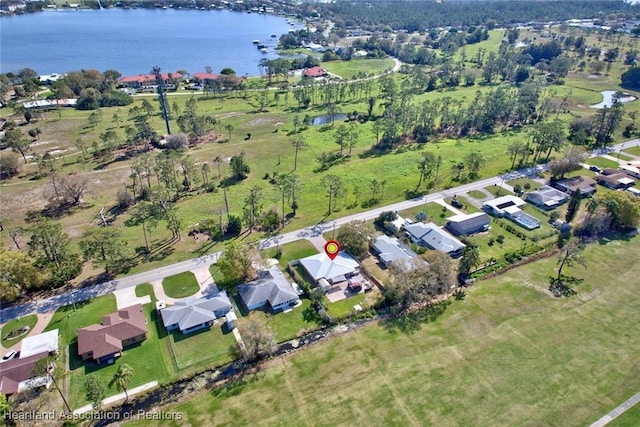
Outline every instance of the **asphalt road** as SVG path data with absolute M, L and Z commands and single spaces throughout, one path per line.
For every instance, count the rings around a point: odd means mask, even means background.
M 115 280 L 80 289 L 56 296 L 11 307 L 0 309 L 0 324 L 4 324 L 9 320 L 31 314 L 54 311 L 61 307 L 107 294 L 119 289 L 127 288 L 180 273 L 216 263 L 221 252 L 218 252 L 167 266 Z M 383 211 L 399 211 L 422 205 L 438 199 L 460 194 L 494 185 L 501 185 L 506 181 L 522 177 L 535 177 L 537 173 L 546 169 L 546 165 L 541 165 L 534 167 L 528 168 L 489 178 L 435 193 L 331 220 L 308 227 L 265 239 L 259 242 L 259 249 L 265 249 L 280 244 L 284 244 L 310 237 L 321 235 L 353 220 L 370 220 L 375 218 Z M 593 153 L 594 155 L 603 154 L 615 154 L 622 149 L 640 145 L 640 138 L 614 145 L 603 151 Z

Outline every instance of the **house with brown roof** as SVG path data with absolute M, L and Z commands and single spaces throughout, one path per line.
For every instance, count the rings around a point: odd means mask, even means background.
M 44 352 L 24 357 L 16 358 L 0 363 L 0 393 L 9 395 L 42 386 L 49 387 L 51 383 L 50 377 L 45 374 L 34 373 L 36 366 L 40 360 L 46 357 L 49 353 Z
M 138 304 L 104 316 L 101 324 L 94 324 L 78 330 L 78 354 L 82 360 L 92 360 L 98 363 L 106 362 L 111 364 L 115 358 L 120 356 L 124 348 L 145 340 L 148 329 L 146 320 L 140 304 Z
M 599 174 L 595 178 L 598 183 L 599 184 L 612 189 L 625 189 L 630 187 L 635 184 L 636 180 L 632 178 L 625 173 L 615 169 L 608 168 L 605 169 Z
M 328 75 L 327 71 L 322 68 L 318 66 L 317 66 L 305 69 L 302 73 L 303 77 L 314 78 L 318 78 L 325 77 Z
M 575 177 L 566 178 L 550 183 L 553 187 L 570 195 L 572 195 L 576 190 L 580 189 L 582 197 L 589 196 L 596 192 L 596 182 L 594 179 L 587 176 L 573 176 Z
M 151 88 L 155 88 L 157 85 L 156 76 L 153 74 L 139 74 L 141 75 L 127 76 L 120 77 L 118 81 L 120 87 L 128 87 L 136 89 Z M 173 86 L 172 79 L 182 79 L 182 74 L 178 73 L 163 73 L 161 76 L 165 85 L 169 86 L 169 85 Z

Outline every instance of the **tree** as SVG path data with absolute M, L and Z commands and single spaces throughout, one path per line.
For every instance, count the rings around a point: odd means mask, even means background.
M 125 402 L 128 401 L 128 386 L 130 381 L 134 374 L 134 371 L 132 367 L 125 363 L 121 364 L 109 384 L 111 386 L 115 384 L 116 388 L 120 391 L 125 393 Z
M 19 158 L 16 154 L 10 153 L 3 153 L 0 157 L 0 179 L 2 179 L 13 176 L 19 173 L 21 166 L 19 163 Z
M 577 242 L 572 240 L 567 243 L 557 257 L 558 271 L 557 280 L 561 280 L 563 268 L 567 266 L 569 267 L 573 266 L 577 264 L 582 266 L 586 268 L 586 260 L 581 256 L 584 246 Z
M 0 274 L 0 300 L 7 301 L 12 301 L 23 294 L 27 290 L 39 288 L 46 282 L 46 275 L 40 272 L 39 268 L 35 266 L 30 258 L 26 253 L 19 251 L 11 251 L 0 248 L 0 265 L 2 265 L 2 274 Z
M 326 188 L 328 200 L 328 207 L 327 214 L 330 214 L 335 207 L 335 200 L 341 195 L 343 190 L 343 186 L 342 179 L 338 176 L 331 174 L 325 176 L 322 180 L 322 185 Z
M 341 247 L 350 254 L 359 259 L 365 258 L 368 253 L 369 247 L 375 236 L 375 230 L 373 226 L 370 222 L 356 220 L 345 224 L 340 227 L 337 233 L 336 239 L 340 242 Z
M 235 178 L 241 180 L 246 178 L 250 172 L 250 168 L 246 162 L 244 158 L 244 151 L 238 155 L 231 157 L 230 163 L 230 167 L 232 171 Z
M 158 204 L 150 202 L 142 202 L 136 206 L 133 210 L 129 219 L 125 221 L 125 225 L 132 226 L 140 224 L 142 225 L 144 239 L 146 252 L 149 253 L 150 251 L 149 241 L 147 235 L 147 227 L 150 225 L 155 227 L 162 216 L 163 212 Z
M 348 131 L 347 127 L 343 124 L 341 124 L 335 129 L 334 133 L 334 137 L 335 141 L 340 147 L 340 156 L 344 155 L 343 154 L 343 150 L 346 143 L 347 143 Z
M 392 279 L 390 283 L 385 287 L 384 294 L 385 299 L 394 311 L 401 313 L 406 312 L 415 304 L 420 305 L 425 304 L 429 305 L 434 298 L 449 291 L 455 282 L 444 281 L 439 277 L 440 275 L 437 270 L 428 265 L 421 259 L 415 259 L 408 263 L 391 263 L 390 268 Z
M 268 325 L 262 313 L 252 312 L 245 322 L 240 324 L 239 328 L 244 344 L 244 348 L 240 348 L 246 360 L 251 361 L 255 361 L 273 354 L 276 348 L 276 341 L 275 334 Z
M 549 171 L 552 175 L 552 180 L 556 180 L 564 178 L 565 174 L 573 171 L 582 170 L 582 164 L 587 156 L 586 151 L 581 147 L 572 146 L 562 158 L 554 160 L 549 163 Z
M 13 151 L 22 155 L 25 164 L 27 163 L 26 152 L 29 148 L 30 142 L 25 136 L 19 128 L 13 127 L 9 127 L 5 132 L 2 142 L 8 146 Z
M 83 256 L 86 260 L 90 260 L 97 265 L 103 265 L 107 274 L 117 271 L 125 265 L 130 257 L 127 248 L 127 240 L 122 238 L 118 229 L 110 227 L 95 227 L 87 230 L 84 234 L 83 239 L 78 243 Z
M 631 68 L 624 72 L 621 76 L 621 86 L 634 90 L 640 90 L 640 67 L 636 66 Z
M 93 128 L 95 128 L 102 120 L 102 115 L 96 111 L 94 111 L 89 115 L 88 119 L 89 125 Z
M 467 154 L 464 158 L 465 165 L 468 171 L 470 177 L 473 178 L 477 177 L 480 169 L 482 167 L 486 164 L 486 160 L 484 158 L 481 153 L 473 151 Z
M 78 205 L 81 201 L 87 189 L 88 182 L 86 178 L 80 175 L 74 174 L 61 178 L 58 182 L 59 193 L 64 201 L 73 205 Z
M 627 192 L 616 191 L 604 193 L 596 198 L 600 206 L 604 208 L 611 218 L 611 228 L 616 231 L 631 230 L 637 228 L 640 222 L 640 201 L 633 195 Z
M 435 168 L 436 162 L 436 157 L 433 153 L 429 152 L 425 152 L 422 156 L 418 163 L 418 169 L 420 173 L 419 181 L 416 187 L 417 191 L 419 189 L 423 181 L 429 178 L 432 174 Z
M 102 400 L 104 399 L 105 395 L 106 388 L 104 383 L 101 378 L 96 375 L 89 375 L 85 377 L 84 384 L 86 392 L 86 397 L 91 403 L 94 410 L 99 410 L 102 406 Z
M 301 135 L 296 135 L 296 136 L 290 139 L 290 143 L 294 146 L 295 151 L 294 162 L 294 167 L 293 171 L 296 171 L 297 167 L 297 163 L 298 155 L 299 150 L 302 149 L 307 146 L 307 144 L 305 138 Z
M 567 207 L 567 211 L 565 217 L 566 222 L 571 222 L 575 217 L 580 207 L 582 196 L 580 189 L 576 189 L 571 196 Z
M 244 202 L 244 214 L 247 225 L 251 231 L 258 223 L 261 215 L 262 210 L 263 196 L 261 186 L 256 185 L 251 188 L 249 193 L 247 197 Z
M 218 260 L 217 265 L 224 277 L 226 282 L 233 284 L 238 284 L 255 279 L 256 271 L 253 264 L 260 259 L 259 255 L 254 247 L 250 245 L 241 245 L 238 241 L 234 240 L 226 244 L 225 249 Z
M 467 277 L 480 263 L 480 253 L 477 245 L 468 244 L 465 248 L 461 257 L 458 270 L 458 274 L 462 277 Z
M 29 248 L 28 254 L 33 257 L 35 265 L 48 271 L 50 275 L 49 281 L 52 286 L 57 287 L 65 284 L 80 273 L 82 265 L 80 258 L 76 253 L 72 252 L 69 237 L 63 232 L 62 227 L 59 223 L 54 223 L 48 220 L 45 220 L 38 223 L 31 228 L 32 235 L 28 244 Z

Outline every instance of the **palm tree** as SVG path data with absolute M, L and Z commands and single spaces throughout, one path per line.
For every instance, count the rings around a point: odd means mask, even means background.
M 123 363 L 118 369 L 111 381 L 109 385 L 115 384 L 118 390 L 125 393 L 125 402 L 128 401 L 128 386 L 132 376 L 133 376 L 134 372 L 133 368 L 128 365 L 129 364 Z
M 302 135 L 298 135 L 290 139 L 291 144 L 294 146 L 295 150 L 294 164 L 294 168 L 293 171 L 296 171 L 297 167 L 297 165 L 298 151 L 302 148 L 304 148 L 307 144 L 305 139 Z

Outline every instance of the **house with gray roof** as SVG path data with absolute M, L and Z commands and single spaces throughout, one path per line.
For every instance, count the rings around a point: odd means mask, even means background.
M 466 245 L 440 227 L 433 223 L 424 223 L 419 222 L 404 226 L 407 237 L 413 242 L 421 246 L 423 246 L 446 253 L 453 257 L 461 255 Z
M 449 217 L 445 226 L 453 235 L 468 235 L 489 230 L 490 218 L 486 213 L 480 212 L 468 214 L 460 214 Z
M 526 201 L 533 204 L 541 209 L 548 210 L 554 209 L 567 201 L 569 197 L 565 192 L 556 189 L 550 186 L 544 185 L 539 190 L 527 193 L 525 197 Z
M 261 271 L 257 279 L 251 282 L 241 285 L 237 287 L 238 293 L 245 306 L 251 311 L 263 307 L 268 306 L 272 312 L 283 310 L 299 302 L 299 297 L 291 285 L 277 267 L 274 266 L 267 270 Z
M 372 249 L 384 267 L 388 267 L 392 263 L 403 263 L 408 266 L 411 265 L 412 260 L 417 258 L 417 254 L 414 252 L 406 245 L 398 239 L 394 237 L 390 237 L 386 235 L 381 235 L 372 243 Z
M 223 291 L 215 295 L 205 298 L 190 298 L 186 300 L 176 301 L 175 305 L 166 307 L 160 310 L 160 314 L 167 331 L 179 329 L 184 334 L 188 334 L 195 331 L 209 327 L 214 323 L 217 318 L 222 317 L 232 310 L 232 305 L 225 291 Z

